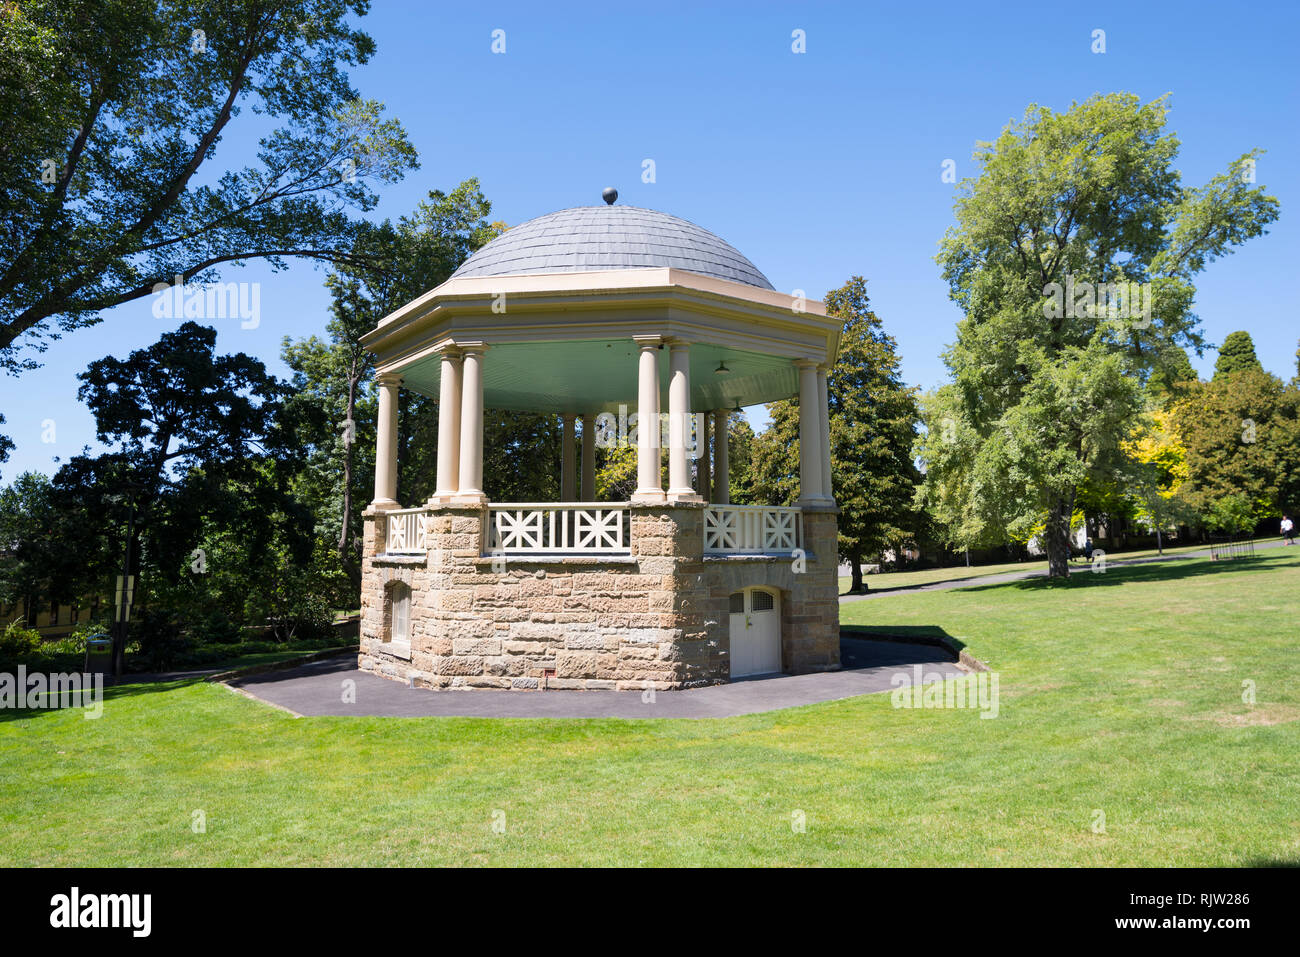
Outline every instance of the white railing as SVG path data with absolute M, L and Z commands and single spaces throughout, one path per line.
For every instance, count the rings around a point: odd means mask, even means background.
M 425 520 L 426 510 L 421 508 L 390 511 L 386 513 L 388 518 L 387 535 L 385 543 L 385 554 L 423 554 L 426 550 L 426 529 Z
M 761 554 L 791 552 L 802 546 L 802 515 L 798 507 L 778 507 L 715 505 L 706 507 L 704 513 L 704 554 Z
M 489 529 L 487 545 L 490 553 L 519 554 L 628 554 L 627 508 L 623 505 L 604 503 L 493 503 L 489 511 Z

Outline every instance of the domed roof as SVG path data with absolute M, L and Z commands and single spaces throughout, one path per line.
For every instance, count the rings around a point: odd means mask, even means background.
M 765 289 L 774 289 L 764 275 L 743 255 L 719 237 L 691 223 L 659 211 L 627 206 L 608 205 L 570 208 L 535 218 L 512 228 L 477 251 L 458 268 L 451 278 L 669 267 Z

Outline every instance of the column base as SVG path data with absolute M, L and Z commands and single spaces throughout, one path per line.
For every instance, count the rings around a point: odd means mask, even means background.
M 797 500 L 798 507 L 822 510 L 838 509 L 834 499 L 819 496 Z
M 480 506 L 488 504 L 488 498 L 484 492 L 458 492 L 449 498 L 445 504 L 461 506 Z
M 703 504 L 705 500 L 703 496 L 698 493 L 693 489 L 678 490 L 669 489 L 666 495 L 666 501 L 670 503 Z
M 649 490 L 637 490 L 631 497 L 630 502 L 636 504 L 666 504 L 667 498 L 662 489 L 651 489 Z

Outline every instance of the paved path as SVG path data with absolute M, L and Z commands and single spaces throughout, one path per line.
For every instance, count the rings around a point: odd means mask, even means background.
M 717 718 L 763 712 L 890 690 L 895 675 L 902 674 L 910 685 L 915 664 L 924 665 L 923 681 L 963 675 L 947 651 L 933 646 L 846 638 L 840 643 L 844 670 L 819 674 L 748 679 L 727 684 L 680 691 L 656 692 L 650 702 L 639 692 L 553 690 L 549 691 L 435 690 L 412 688 L 399 682 L 358 671 L 354 659 L 344 658 L 314 662 L 296 668 L 233 679 L 227 683 L 252 696 L 304 716 L 330 715 L 411 717 L 456 716 L 504 718 Z M 344 680 L 355 681 L 355 703 L 343 703 Z
M 860 595 L 840 595 L 841 603 L 859 601 L 886 596 L 912 592 L 956 589 L 975 586 L 1003 583 L 1046 576 L 1047 569 L 1038 569 L 1004 573 L 876 590 Z M 1107 568 L 1118 567 L 1210 557 L 1210 549 L 1208 545 L 1205 549 L 1180 554 L 1131 559 L 1107 557 Z M 1281 539 L 1274 541 L 1256 541 L 1255 551 L 1283 546 Z M 1072 575 L 1089 571 L 1088 564 L 1071 562 Z

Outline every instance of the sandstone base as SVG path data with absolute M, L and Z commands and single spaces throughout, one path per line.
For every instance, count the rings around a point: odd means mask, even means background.
M 788 556 L 703 556 L 703 507 L 698 505 L 631 506 L 630 557 L 494 558 L 483 555 L 487 509 L 432 505 L 427 513 L 426 552 L 421 555 L 384 555 L 385 512 L 366 512 L 359 668 L 428 688 L 669 690 L 730 681 L 728 597 L 735 591 L 760 585 L 780 594 L 782 670 L 791 675 L 839 668 L 838 592 L 835 512 L 805 510 L 803 517 L 805 559 L 802 565 Z M 401 648 L 388 640 L 389 592 L 397 581 L 411 588 L 410 644 Z

